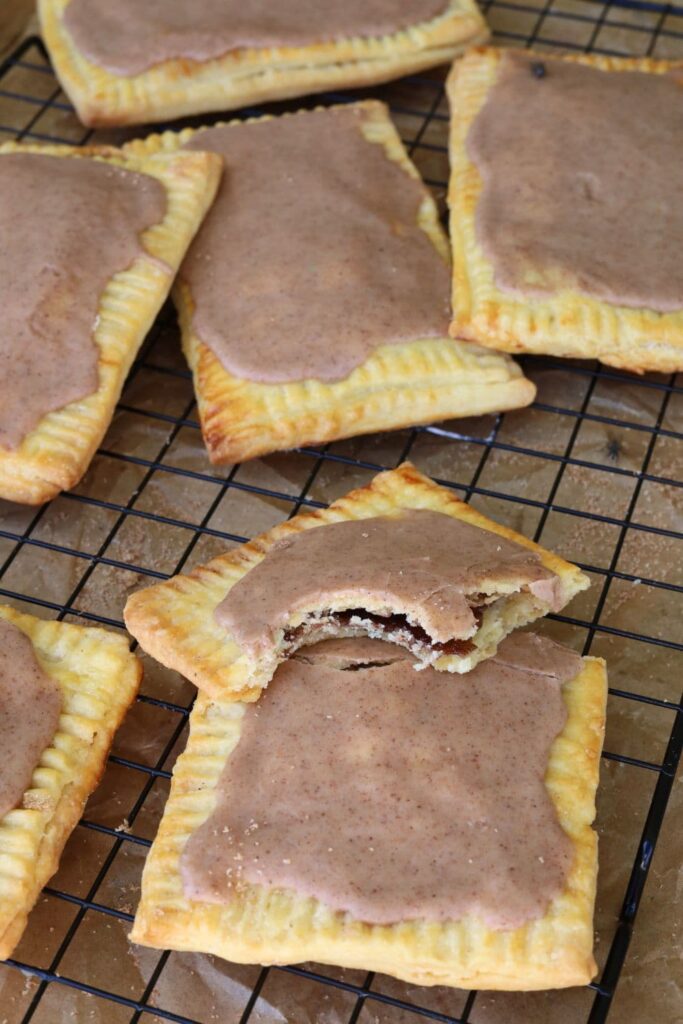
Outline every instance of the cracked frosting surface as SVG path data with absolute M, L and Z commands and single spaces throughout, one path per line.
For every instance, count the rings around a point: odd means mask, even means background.
M 558 598 L 558 577 L 543 566 L 538 555 L 522 545 L 448 515 L 428 510 L 407 509 L 395 516 L 366 518 L 329 524 L 295 533 L 270 549 L 265 558 L 236 583 L 215 610 L 216 619 L 246 652 L 257 654 L 273 645 L 276 631 L 286 627 L 294 613 L 326 610 L 335 597 L 348 594 L 350 608 L 362 608 L 365 601 L 371 610 L 402 614 L 422 627 L 433 642 L 472 637 L 478 627 L 474 608 L 483 603 L 482 596 L 527 589 L 554 609 Z
M 382 143 L 368 141 L 361 132 L 368 118 L 363 108 L 354 105 L 253 122 L 221 126 L 196 133 L 185 148 L 215 151 L 224 157 L 225 171 L 216 200 L 181 266 L 180 278 L 189 288 L 194 308 L 191 325 L 198 338 L 211 349 L 226 370 L 240 378 L 268 383 L 314 379 L 328 381 L 343 379 L 381 345 L 408 342 L 423 338 L 448 337 L 450 277 L 448 266 L 418 222 L 418 211 L 427 194 L 426 187 L 388 156 Z
M 448 5 L 446 0 L 372 0 L 263 0 L 149 0 L 70 0 L 64 15 L 64 23 L 79 49 L 94 62 L 112 72 L 126 76 L 138 74 L 164 61 L 176 58 L 205 61 L 245 48 L 296 47 L 357 37 L 366 38 L 392 34 L 443 14 Z
M 458 679 L 430 668 L 416 675 L 409 656 L 392 645 L 350 639 L 317 645 L 283 664 L 258 702 L 246 706 L 238 745 L 229 756 L 218 785 L 216 808 L 187 843 L 180 862 L 187 897 L 224 904 L 245 884 L 290 889 L 367 923 L 386 924 L 413 919 L 456 920 L 472 912 L 492 927 L 506 929 L 543 916 L 550 901 L 562 890 L 572 859 L 572 843 L 562 829 L 544 782 L 550 748 L 567 720 L 561 685 L 581 672 L 582 660 L 574 652 L 532 634 L 516 634 L 503 641 L 496 656 Z
M 0 247 L 0 308 L 4 311 L 0 344 L 0 447 L 15 449 L 46 414 L 96 392 L 99 384 L 98 364 L 99 352 L 93 338 L 101 293 L 115 273 L 126 270 L 143 251 L 139 233 L 162 220 L 166 211 L 166 192 L 155 178 L 92 159 L 65 158 L 35 153 L 5 153 L 0 156 L 0 235 L 11 242 Z
M 683 262 L 680 257 L 683 223 L 683 75 L 601 70 L 571 62 L 507 53 L 501 58 L 499 75 L 467 136 L 467 149 L 484 182 L 476 213 L 477 239 L 492 266 L 497 287 L 537 298 L 568 288 L 616 305 L 667 312 L 683 308 Z
M 24 794 L 31 784 L 31 778 L 43 752 L 51 743 L 57 731 L 62 702 L 61 690 L 57 682 L 44 672 L 37 659 L 30 639 L 15 625 L 0 619 L 0 819 L 9 811 L 20 805 Z

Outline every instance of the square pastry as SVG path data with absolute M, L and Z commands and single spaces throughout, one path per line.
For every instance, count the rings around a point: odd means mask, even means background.
M 0 146 L 0 231 L 13 242 L 0 251 L 0 304 L 4 312 L 0 346 L 0 498 L 31 504 L 43 503 L 80 480 L 108 426 L 128 370 L 169 291 L 178 266 L 215 193 L 221 172 L 221 162 L 215 155 L 192 151 L 139 156 L 112 148 L 9 143 Z
M 579 569 L 521 535 L 487 518 L 408 464 L 377 475 L 370 484 L 335 501 L 329 508 L 303 513 L 196 569 L 131 595 L 125 609 L 126 626 L 147 652 L 169 667 L 179 671 L 212 697 L 255 701 L 278 664 L 299 647 L 329 636 L 368 636 L 390 640 L 412 652 L 421 668 L 430 665 L 447 672 L 465 673 L 493 654 L 504 637 L 516 628 L 563 607 L 590 582 Z
M 385 106 L 375 100 L 166 134 L 127 144 L 126 151 L 141 155 L 207 149 L 224 157 L 226 170 L 218 197 L 182 266 L 174 291 L 186 356 L 193 372 L 203 433 L 212 463 L 224 464 L 314 442 L 528 405 L 535 389 L 510 359 L 448 338 L 450 280 L 447 243 L 434 202 L 407 155 Z
M 683 239 L 683 120 L 681 116 L 683 62 L 581 55 L 561 56 L 479 47 L 454 66 L 446 86 L 451 106 L 449 199 L 453 258 L 453 335 L 500 350 L 597 359 L 607 364 L 638 372 L 683 370 L 683 264 L 679 258 Z
M 159 121 L 207 111 L 233 109 L 263 101 L 373 84 L 451 61 L 466 45 L 487 40 L 489 32 L 474 0 L 347 0 L 343 3 L 302 0 L 259 0 L 246 4 L 240 0 L 113 0 L 39 0 L 38 6 L 43 36 L 56 73 L 85 125 L 112 125 Z
M 593 911 L 597 872 L 597 837 L 592 828 L 606 705 L 606 674 L 603 660 L 583 657 L 544 638 L 521 632 L 505 640 L 496 655 L 465 676 L 453 677 L 430 668 L 416 674 L 409 654 L 379 640 L 328 640 L 297 654 L 279 668 L 268 690 L 253 704 L 199 697 L 191 716 L 188 746 L 175 765 L 170 796 L 146 865 L 131 940 L 153 947 L 206 952 L 243 963 L 290 964 L 309 960 L 390 974 L 415 984 L 500 989 L 543 989 L 585 984 L 593 977 Z
M 27 924 L 28 916 L 44 885 L 57 870 L 62 851 L 103 771 L 113 736 L 137 692 L 142 670 L 140 662 L 129 650 L 127 637 L 101 629 L 41 620 L 0 605 L 0 960 L 10 957 Z

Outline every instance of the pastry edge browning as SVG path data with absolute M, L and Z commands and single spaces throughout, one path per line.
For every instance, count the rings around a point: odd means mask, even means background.
M 352 491 L 325 509 L 317 509 L 298 515 L 243 545 L 196 568 L 190 573 L 137 592 L 128 599 L 124 614 L 127 627 L 147 652 L 163 664 L 182 673 L 203 691 L 216 698 L 251 701 L 258 698 L 264 682 L 247 676 L 246 670 L 252 663 L 213 617 L 215 608 L 234 584 L 263 558 L 272 545 L 295 532 L 329 523 L 384 515 L 402 508 L 426 508 L 446 514 L 492 531 L 537 552 L 544 566 L 559 576 L 563 604 L 589 585 L 589 580 L 579 569 L 525 537 L 489 519 L 458 498 L 451 492 L 423 475 L 408 462 L 397 469 L 380 473 L 366 486 Z M 435 664 L 438 669 L 448 669 L 446 657 Z M 459 671 L 468 671 L 472 666 L 466 659 Z
M 451 171 L 448 194 L 453 262 L 452 302 L 454 314 L 450 329 L 451 336 L 508 353 L 533 353 L 578 358 L 595 358 L 608 365 L 638 373 L 649 371 L 671 372 L 683 369 L 683 311 L 665 314 L 613 305 L 575 291 L 565 290 L 544 298 L 518 297 L 495 286 L 492 267 L 477 242 L 475 217 L 482 186 L 480 174 L 466 153 L 466 136 L 493 86 L 504 50 L 484 46 L 471 49 L 452 69 L 446 83 L 451 112 L 449 151 Z M 639 71 L 657 75 L 674 70 L 683 72 L 683 61 L 668 61 L 645 58 L 616 58 L 597 55 L 563 54 L 561 59 L 612 72 Z M 541 62 L 547 55 L 537 54 Z
M 169 292 L 176 269 L 214 197 L 222 170 L 222 161 L 214 155 L 197 152 L 153 155 L 129 154 L 108 145 L 77 148 L 64 145 L 9 143 L 0 146 L 0 155 L 15 152 L 35 152 L 70 159 L 94 158 L 156 177 L 165 188 L 168 205 L 164 219 L 141 235 L 145 251 L 130 267 L 112 276 L 100 298 L 94 340 L 100 351 L 98 359 L 99 387 L 94 393 L 45 415 L 15 450 L 0 448 L 0 498 L 27 504 L 41 504 L 80 481 L 108 427 L 130 366 Z
M 237 51 L 212 60 L 171 59 L 135 76 L 116 75 L 88 60 L 76 47 L 63 24 L 63 13 L 70 0 L 39 0 L 38 9 L 42 33 L 60 82 L 74 104 L 81 122 L 89 126 L 106 126 L 152 122 L 218 110 L 232 110 L 249 104 L 306 95 L 332 88 L 353 88 L 378 83 L 451 61 L 469 45 L 486 41 L 490 35 L 482 16 L 472 0 L 450 0 L 447 10 L 436 18 L 390 36 L 366 39 L 348 39 L 308 46 Z
M 328 383 L 312 380 L 272 385 L 239 378 L 226 370 L 208 346 L 192 330 L 193 302 L 189 287 L 178 279 L 172 291 L 181 327 L 183 349 L 193 374 L 203 436 L 211 462 L 220 466 L 307 444 L 315 444 L 371 432 L 524 407 L 534 400 L 536 389 L 513 360 L 480 347 L 448 339 L 423 339 L 399 345 L 382 345 L 344 380 Z M 370 100 L 356 104 L 366 112 L 367 138 L 385 147 L 388 158 L 397 161 L 406 173 L 419 180 L 419 173 L 408 156 L 383 103 Z M 168 132 L 128 143 L 123 151 L 144 155 L 175 150 L 196 135 L 196 129 L 184 129 L 178 133 Z M 434 200 L 426 193 L 418 215 L 419 223 L 436 249 L 448 260 L 448 241 L 440 225 Z M 280 116 L 306 116 L 305 111 Z M 248 121 L 272 119 L 268 116 Z
M 19 627 L 31 640 L 44 670 L 60 682 L 64 701 L 59 727 L 51 745 L 44 751 L 32 777 L 32 788 L 24 794 L 24 804 L 0 818 L 0 961 L 9 957 L 22 937 L 30 913 L 44 885 L 57 870 L 64 846 L 79 820 L 87 800 L 101 779 L 113 737 L 137 692 L 142 674 L 142 664 L 129 650 L 126 638 L 102 629 L 45 621 L 20 613 L 7 606 L 0 606 L 0 617 Z
M 152 947 L 208 952 L 236 962 L 278 964 L 312 961 L 385 972 L 415 984 L 514 990 L 541 989 L 586 984 L 597 971 L 592 954 L 594 905 L 597 873 L 597 836 L 591 827 L 594 816 L 607 691 L 603 659 L 584 658 L 582 671 L 563 688 L 569 720 L 551 748 L 546 781 L 561 824 L 572 840 L 575 856 L 565 889 L 551 903 L 545 916 L 510 932 L 492 930 L 473 916 L 454 922 L 405 921 L 389 926 L 371 926 L 329 909 L 316 900 L 281 890 L 263 890 L 253 885 L 231 903 L 220 905 L 189 901 L 184 895 L 180 873 L 180 856 L 188 838 L 212 813 L 219 776 L 239 737 L 243 705 L 226 702 L 215 703 L 202 694 L 192 715 L 189 745 L 176 764 L 168 805 L 144 869 L 141 900 L 130 939 Z

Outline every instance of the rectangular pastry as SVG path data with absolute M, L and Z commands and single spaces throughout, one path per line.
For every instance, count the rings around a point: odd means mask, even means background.
M 446 86 L 451 106 L 449 198 L 453 260 L 453 335 L 500 350 L 596 359 L 634 372 L 683 370 L 683 265 L 679 257 L 683 238 L 683 126 L 680 115 L 683 62 L 585 55 L 556 56 L 479 47 L 454 66 Z
M 448 243 L 431 196 L 408 157 L 384 105 L 374 100 L 359 103 L 155 136 L 128 144 L 126 151 L 141 154 L 207 149 L 224 156 L 226 171 L 216 202 L 183 263 L 174 291 L 186 356 L 193 372 L 203 434 L 211 461 L 221 465 L 279 450 L 359 434 L 528 405 L 535 389 L 509 358 L 448 339 L 449 297 Z
M 216 191 L 222 163 L 213 153 L 185 152 L 140 156 L 101 146 L 83 148 L 10 142 L 0 146 L 0 233 L 12 242 L 0 250 L 0 304 L 4 312 L 0 349 L 0 498 L 31 504 L 43 503 L 80 480 L 109 424 L 129 368 L 170 289 L 177 268 Z
M 281 666 L 258 702 L 247 704 L 200 695 L 191 716 L 188 746 L 175 765 L 170 797 L 143 873 L 142 894 L 131 937 L 134 942 L 165 949 L 201 951 L 244 963 L 287 964 L 310 960 L 390 974 L 415 984 L 500 989 L 543 989 L 585 984 L 595 975 L 592 923 L 597 871 L 597 837 L 592 828 L 606 705 L 606 672 L 602 659 L 584 658 L 542 637 L 519 633 L 506 639 L 496 655 L 465 676 L 455 678 L 429 668 L 415 674 L 409 653 L 375 640 L 329 640 L 301 652 Z
M 160 121 L 213 110 L 228 110 L 270 100 L 377 83 L 451 61 L 465 46 L 488 39 L 486 24 L 474 0 L 381 0 L 347 0 L 343 3 L 300 0 L 192 0 L 51 0 L 39 0 L 38 7 L 43 36 L 58 77 L 85 125 L 114 125 Z
M 407 464 L 379 475 L 367 486 L 351 492 L 326 509 L 302 513 L 256 538 L 194 570 L 131 595 L 125 609 L 126 626 L 150 655 L 181 673 L 212 697 L 255 701 L 279 663 L 299 647 L 327 636 L 374 635 L 409 648 L 421 667 L 432 664 L 439 670 L 462 673 L 494 654 L 498 644 L 512 630 L 566 604 L 590 583 L 579 569 L 512 530 L 495 523 Z
M 62 851 L 104 769 L 113 736 L 137 692 L 142 670 L 140 662 L 129 650 L 126 637 L 101 629 L 41 620 L 0 605 L 0 960 L 10 957 L 27 924 L 28 916 L 44 885 L 57 870 Z

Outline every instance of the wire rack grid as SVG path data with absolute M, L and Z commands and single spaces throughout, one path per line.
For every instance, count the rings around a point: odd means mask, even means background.
M 617 643 L 628 649 L 639 668 L 664 657 L 666 674 L 680 675 L 682 643 L 676 614 L 659 629 L 645 617 L 625 621 L 613 614 L 625 587 L 645 591 L 652 602 L 681 602 L 683 582 L 668 570 L 680 566 L 683 540 L 679 522 L 641 514 L 658 494 L 680 511 L 683 494 L 683 384 L 673 376 L 636 378 L 589 363 L 528 359 L 524 367 L 539 383 L 539 397 L 529 411 L 311 448 L 218 472 L 210 469 L 202 451 L 189 373 L 180 361 L 173 313 L 164 310 L 133 367 L 113 424 L 82 486 L 37 510 L 0 507 L 0 598 L 45 616 L 81 620 L 121 629 L 120 608 L 129 589 L 177 572 L 305 507 L 319 507 L 373 473 L 411 457 L 446 486 L 549 545 L 556 530 L 564 554 L 569 536 L 577 538 L 577 560 L 594 580 L 594 598 L 569 615 L 552 616 L 549 627 L 587 654 Z M 80 996 L 89 995 L 101 1021 L 240 1022 L 268 1020 L 278 983 L 290 985 L 279 1019 L 361 1022 L 434 1020 L 454 1024 L 542 1019 L 510 1002 L 497 1018 L 481 994 L 414 989 L 377 976 L 313 966 L 236 970 L 229 977 L 241 993 L 241 1005 L 187 1006 L 169 980 L 182 968 L 175 954 L 163 953 L 137 964 L 139 986 L 108 981 L 105 942 L 88 971 L 84 952 L 102 922 L 127 930 L 134 907 L 122 904 L 116 864 L 130 852 L 141 862 L 162 808 L 174 756 L 182 745 L 192 699 L 191 688 L 176 678 L 157 683 L 154 670 L 137 703 L 138 731 L 112 754 L 103 785 L 115 793 L 121 778 L 136 779 L 120 825 L 91 804 L 76 833 L 101 845 L 85 880 L 59 874 L 44 896 L 50 937 L 41 952 L 25 940 L 3 971 L 22 974 L 25 988 L 8 987 L 8 1024 L 62 1020 L 53 993 L 70 989 L 77 1019 L 87 1019 Z M 605 931 L 600 977 L 569 1005 L 551 992 L 547 1019 L 554 1019 L 554 1006 L 575 1024 L 601 1024 L 610 1012 L 678 766 L 683 738 L 683 719 L 675 692 L 646 683 L 641 671 L 620 675 L 610 688 L 610 716 L 629 725 L 641 713 L 656 716 L 657 734 L 652 757 L 611 749 L 609 729 L 604 768 L 629 768 L 629 800 L 641 799 L 631 847 L 621 852 L 619 895 Z M 483 5 L 498 41 L 504 44 L 683 57 L 683 7 L 629 0 L 601 4 L 584 0 L 487 0 Z M 0 67 L 0 137 L 84 144 L 93 136 L 79 125 L 50 68 L 39 38 L 28 38 Z M 427 74 L 375 91 L 388 100 L 408 147 L 443 208 L 446 179 L 446 111 L 441 77 Z M 334 1004 L 320 1009 L 291 1009 L 296 984 Z M 646 1010 L 632 1024 L 655 1024 Z M 335 94 L 321 100 L 341 102 L 351 96 Z M 71 957 L 80 942 L 81 960 Z

